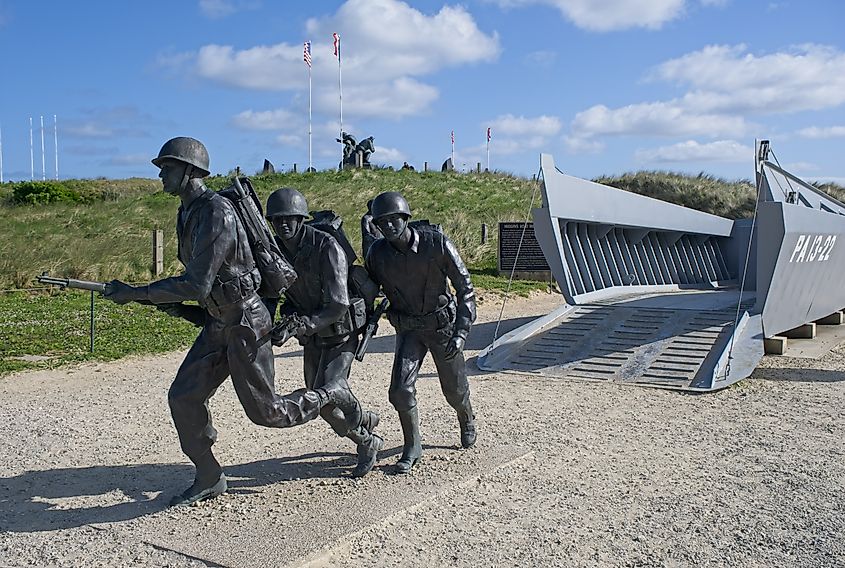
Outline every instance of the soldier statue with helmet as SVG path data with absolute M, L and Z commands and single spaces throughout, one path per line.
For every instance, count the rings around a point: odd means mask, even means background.
M 218 434 L 212 425 L 207 401 L 230 374 L 235 391 L 248 417 L 258 425 L 282 428 L 295 426 L 314 419 L 325 406 L 340 408 L 350 429 L 360 428 L 363 417 L 360 406 L 349 390 L 327 383 L 316 389 L 301 389 L 284 396 L 275 393 L 272 345 L 264 340 L 271 330 L 271 317 L 257 293 L 261 280 L 244 228 L 236 214 L 231 201 L 206 188 L 202 180 L 209 174 L 208 153 L 202 143 L 190 137 L 177 137 L 166 142 L 153 162 L 159 169 L 164 191 L 181 199 L 177 218 L 178 258 L 185 268 L 183 274 L 136 287 L 117 280 L 108 283 L 104 297 L 121 304 L 133 301 L 157 304 L 197 301 L 198 306 L 182 305 L 177 313 L 192 321 L 203 322 L 202 329 L 179 369 L 168 394 L 168 401 L 183 451 L 197 467 L 194 483 L 171 501 L 171 505 L 187 504 L 220 495 L 227 490 L 226 476 L 211 450 Z
M 276 234 L 276 240 L 284 257 L 295 269 L 298 279 L 285 291 L 285 300 L 279 309 L 282 316 L 297 316 L 302 325 L 295 333 L 303 347 L 303 359 L 305 386 L 312 389 L 334 384 L 349 390 L 348 377 L 359 339 L 358 331 L 365 324 L 366 312 L 363 301 L 359 299 L 353 306 L 348 285 L 348 269 L 354 259 L 349 259 L 341 246 L 333 236 L 306 223 L 309 213 L 305 197 L 296 189 L 282 188 L 272 192 L 267 201 L 265 214 Z M 379 416 L 373 412 L 363 412 L 364 420 L 360 426 L 350 429 L 348 421 L 339 407 L 325 406 L 319 414 L 339 436 L 346 437 L 357 444 L 358 463 L 352 473 L 352 477 L 362 477 L 371 470 L 384 441 L 373 431 L 379 421 Z M 276 299 L 264 299 L 272 315 L 276 312 Z
M 396 330 L 395 353 L 388 398 L 398 412 L 404 437 L 403 452 L 396 465 L 397 473 L 407 473 L 421 459 L 422 451 L 415 383 L 421 364 L 427 352 L 431 352 L 438 372 L 441 389 L 448 403 L 457 413 L 462 447 L 467 448 L 476 442 L 475 418 L 470 402 L 470 392 L 463 350 L 470 328 L 476 317 L 475 296 L 469 273 L 453 243 L 439 231 L 429 226 L 409 224 L 411 213 L 408 203 L 399 192 L 384 192 L 374 199 L 371 208 L 373 221 L 385 238 L 374 241 L 367 253 L 366 267 L 373 280 L 380 285 L 390 303 L 387 317 Z M 450 282 L 456 293 L 450 290 Z

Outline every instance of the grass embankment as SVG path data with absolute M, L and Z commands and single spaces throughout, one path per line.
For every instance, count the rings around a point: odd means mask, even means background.
M 0 289 L 31 287 L 35 276 L 44 271 L 59 276 L 98 280 L 149 281 L 152 229 L 164 229 L 166 276 L 182 271 L 176 256 L 175 216 L 179 201 L 161 192 L 159 181 L 150 179 L 121 180 L 72 180 L 61 183 L 80 198 L 75 202 L 17 205 L 10 200 L 16 184 L 0 184 Z M 262 175 L 251 177 L 262 201 L 276 188 L 289 186 L 302 190 L 312 210 L 333 209 L 346 221 L 345 230 L 357 251 L 360 245 L 359 220 L 368 199 L 387 189 L 400 191 L 408 198 L 416 217 L 440 223 L 455 242 L 471 270 L 476 288 L 503 291 L 507 280 L 496 275 L 496 224 L 500 221 L 524 219 L 536 184 L 529 180 L 501 174 L 448 174 L 381 170 L 357 171 Z M 195 327 L 145 306 L 120 306 L 98 299 L 95 304 L 96 352 L 89 354 L 89 294 L 69 291 L 35 295 L 24 293 L 0 294 L 0 374 L 23 369 L 50 367 L 83 360 L 108 360 L 131 354 L 154 353 L 184 347 L 196 336 Z M 754 187 L 749 181 L 725 181 L 705 175 L 689 176 L 659 172 L 641 172 L 597 179 L 601 183 L 731 218 L 750 216 L 754 205 Z M 523 294 L 545 288 L 546 284 L 537 282 L 515 282 L 512 291 Z M 230 181 L 218 175 L 207 180 L 210 187 L 219 190 Z M 485 244 L 480 244 L 480 224 L 488 224 L 491 239 Z M 845 188 L 827 185 L 822 188 L 842 200 Z M 19 358 L 28 355 L 48 356 L 47 360 L 29 361 Z

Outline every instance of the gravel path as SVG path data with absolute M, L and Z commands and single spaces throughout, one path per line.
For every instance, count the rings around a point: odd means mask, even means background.
M 483 303 L 467 348 L 480 435 L 476 448 L 459 450 L 457 422 L 439 391 L 433 364 L 427 360 L 418 385 L 425 457 L 409 476 L 391 475 L 391 466 L 401 452 L 401 432 L 385 395 L 394 338 L 386 323 L 364 362 L 353 367 L 353 388 L 364 404 L 381 412 L 386 445 L 376 470 L 360 481 L 347 477 L 355 460 L 350 442 L 338 439 L 321 420 L 288 431 L 254 427 L 244 415 L 228 382 L 210 403 L 220 438 L 215 449 L 231 480 L 229 494 L 194 507 L 166 509 L 168 498 L 191 482 L 192 473 L 180 451 L 166 404 L 166 390 L 184 353 L 17 375 L 0 380 L 0 566 L 506 566 L 845 566 L 845 344 L 820 359 L 766 358 L 752 378 L 717 394 L 696 395 L 608 384 L 480 373 L 474 366 L 474 355 L 490 341 L 501 304 L 492 298 Z M 503 332 L 556 307 L 560 297 L 541 294 L 508 303 Z M 301 351 L 289 345 L 277 353 L 279 392 L 300 387 Z

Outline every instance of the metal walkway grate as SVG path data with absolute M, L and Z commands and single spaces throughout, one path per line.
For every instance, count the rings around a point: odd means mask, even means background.
M 510 357 L 505 366 L 513 370 L 546 376 L 601 380 L 676 388 L 695 387 L 700 371 L 712 372 L 711 365 L 705 365 L 715 347 L 723 345 L 730 339 L 735 310 L 706 311 L 681 309 L 630 307 L 609 305 L 584 305 L 571 311 L 553 327 L 531 337 Z

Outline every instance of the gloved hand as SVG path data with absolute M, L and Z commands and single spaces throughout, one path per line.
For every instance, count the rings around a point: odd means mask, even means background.
M 465 344 L 465 339 L 459 335 L 454 335 L 449 341 L 445 349 L 445 357 L 448 359 L 452 359 L 462 352 L 464 348 Z
M 141 289 L 130 285 L 116 279 L 106 284 L 106 289 L 102 296 L 118 304 L 123 304 L 142 299 Z

